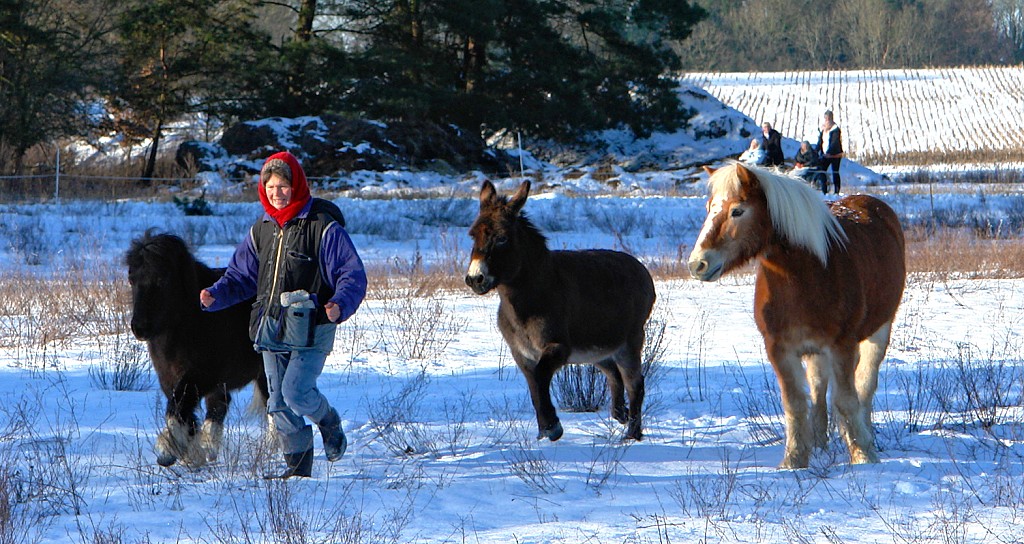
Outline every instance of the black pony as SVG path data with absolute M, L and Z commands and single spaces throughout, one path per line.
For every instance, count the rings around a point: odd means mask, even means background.
M 224 269 L 213 269 L 195 260 L 182 239 L 170 234 L 156 234 L 149 230 L 140 238 L 133 240 L 125 258 L 133 300 L 131 328 L 135 336 L 146 343 L 163 392 L 167 398 L 166 426 L 155 442 L 159 465 L 169 466 L 180 460 L 188 466 L 199 466 L 216 459 L 231 398 L 229 391 L 241 388 L 256 379 L 253 404 L 265 407 L 268 393 L 262 358 L 254 349 L 248 333 L 250 304 L 240 304 L 218 312 L 204 312 L 200 310 L 199 291 L 213 283 L 223 274 Z M 194 412 L 204 397 L 206 402 L 206 416 L 200 432 Z
M 547 248 L 545 238 L 521 213 L 530 189 L 530 182 L 525 180 L 510 199 L 498 196 L 492 183 L 485 181 L 481 190 L 479 215 L 470 230 L 473 246 L 466 282 L 478 295 L 496 288 L 499 295 L 498 326 L 528 384 L 539 427 L 538 439 L 559 440 L 563 431 L 550 397 L 550 384 L 556 370 L 567 363 L 595 364 L 607 378 L 611 395 L 611 414 L 619 423 L 627 424 L 626 439 L 642 439 L 641 413 L 644 396 L 644 378 L 642 374 L 642 353 L 645 335 L 644 327 L 655 302 L 655 288 L 649 272 L 636 258 L 624 253 L 610 250 L 552 251 Z M 629 397 L 628 414 L 624 402 L 624 387 Z

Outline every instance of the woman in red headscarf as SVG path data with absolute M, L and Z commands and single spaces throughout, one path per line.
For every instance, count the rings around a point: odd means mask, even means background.
M 341 458 L 347 446 L 339 414 L 315 386 L 327 356 L 333 347 L 336 325 L 348 319 L 356 310 L 365 296 L 367 283 L 364 267 L 344 227 L 344 219 L 339 209 L 330 201 L 311 197 L 305 174 L 296 157 L 286 151 L 268 157 L 261 171 L 258 191 L 265 213 L 251 228 L 245 239 L 238 245 L 224 276 L 212 286 L 200 292 L 200 302 L 207 311 L 215 311 L 255 297 L 250 323 L 250 333 L 256 349 L 262 352 L 270 391 L 268 410 L 280 438 L 287 468 L 270 478 L 311 477 L 313 458 L 313 433 L 306 417 L 319 427 L 327 460 L 332 462 Z M 313 326 L 299 343 L 282 343 L 280 335 L 264 334 L 271 324 L 278 324 L 295 306 L 297 315 L 308 315 Z

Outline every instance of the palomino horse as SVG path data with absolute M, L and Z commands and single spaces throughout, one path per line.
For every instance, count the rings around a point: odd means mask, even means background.
M 125 256 L 132 295 L 131 329 L 138 339 L 146 342 L 162 390 L 167 399 L 166 426 L 157 438 L 156 447 L 159 465 L 169 466 L 180 460 L 188 466 L 196 467 L 216 459 L 223 434 L 223 425 L 231 399 L 230 392 L 256 380 L 251 409 L 265 411 L 268 392 L 262 357 L 254 350 L 248 333 L 250 304 L 240 304 L 220 312 L 202 312 L 198 300 L 200 288 L 211 284 L 223 274 L 224 269 L 213 269 L 195 260 L 182 239 L 171 234 L 156 234 L 148 231 L 140 238 L 133 240 Z M 202 398 L 206 403 L 206 414 L 202 428 L 198 429 L 195 412 Z
M 758 259 L 754 308 L 756 324 L 764 339 L 766 352 L 777 374 L 786 422 L 786 446 L 781 468 L 807 467 L 812 448 L 826 446 L 828 423 L 827 387 L 833 382 L 832 401 L 853 463 L 878 462 L 871 423 L 872 400 L 877 386 L 879 368 L 888 346 L 892 324 L 905 284 L 904 235 L 894 211 L 880 200 L 866 195 L 848 196 L 828 205 L 804 181 L 760 168 L 732 164 L 709 172 L 708 215 L 687 263 L 693 277 L 711 282 L 752 259 Z M 809 383 L 811 412 L 808 418 L 807 386 Z
M 611 416 L 627 426 L 625 438 L 642 439 L 641 419 L 644 388 L 641 360 L 645 334 L 644 327 L 655 302 L 654 284 L 648 270 L 631 255 L 611 250 L 553 251 L 548 249 L 545 238 L 521 212 L 529 194 L 530 182 L 525 180 L 510 199 L 498 196 L 493 184 L 485 180 L 481 190 L 479 215 L 469 231 L 474 242 L 466 282 L 478 295 L 497 289 L 499 295 L 498 326 L 528 384 L 539 428 L 538 439 L 559 440 L 563 431 L 550 396 L 550 384 L 556 370 L 568 363 L 595 364 L 607 378 L 611 395 Z M 629 397 L 628 414 L 625 407 L 624 387 Z

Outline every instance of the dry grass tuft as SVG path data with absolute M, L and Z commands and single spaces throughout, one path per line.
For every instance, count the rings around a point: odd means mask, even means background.
M 963 229 L 945 229 L 933 230 L 917 228 L 906 231 L 906 240 L 908 272 L 938 280 L 955 279 L 1000 279 L 1024 277 L 1024 246 L 1018 239 L 996 239 L 980 238 Z

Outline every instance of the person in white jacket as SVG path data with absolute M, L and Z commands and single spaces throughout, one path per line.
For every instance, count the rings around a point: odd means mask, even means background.
M 739 161 L 752 165 L 765 165 L 767 158 L 767 152 L 761 147 L 760 138 L 753 138 L 750 143 L 750 147 L 739 156 Z

